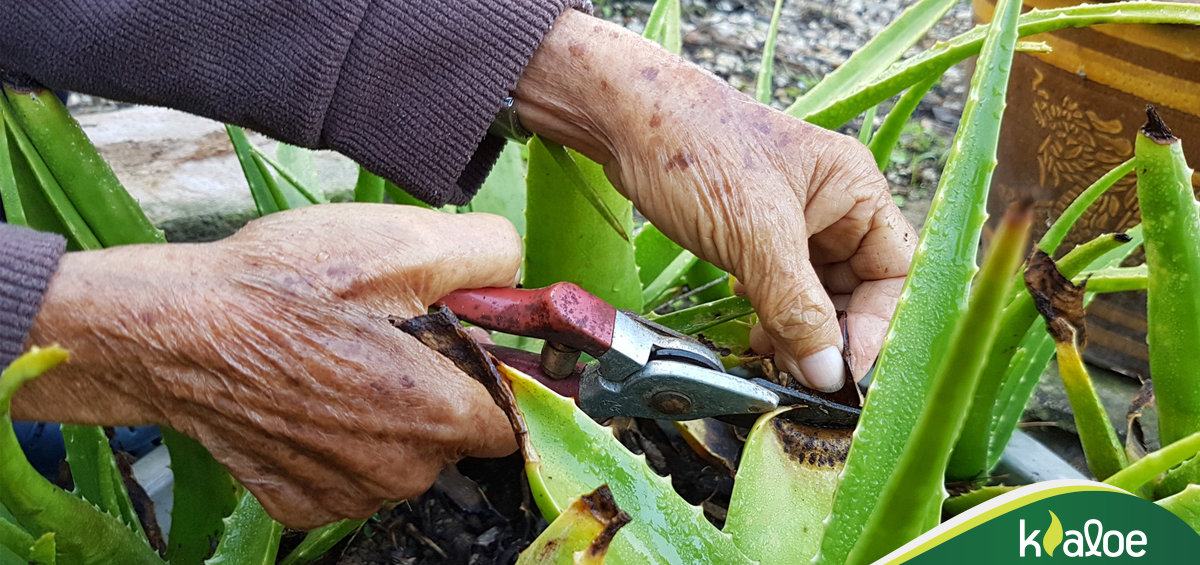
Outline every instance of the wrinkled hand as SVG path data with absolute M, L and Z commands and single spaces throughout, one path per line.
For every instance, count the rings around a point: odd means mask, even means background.
M 869 151 L 855 140 L 803 122 L 754 101 L 717 78 L 618 27 L 574 12 L 562 15 L 523 75 L 517 90 L 518 112 L 529 129 L 572 147 L 604 165 L 612 184 L 672 240 L 737 277 L 762 320 L 751 339 L 760 353 L 775 352 L 778 364 L 815 388 L 836 391 L 844 382 L 843 337 L 835 312 L 845 310 L 852 372 L 857 379 L 863 377 L 877 357 L 918 239 L 895 205 Z
M 412 317 L 426 313 L 426 306 L 455 289 L 513 285 L 521 259 L 521 242 L 509 222 L 485 214 L 449 215 L 414 208 L 377 205 L 335 204 L 281 213 L 257 220 L 227 240 L 209 244 L 140 246 L 66 255 L 56 275 L 30 341 L 39 345 L 59 341 L 73 353 L 71 362 L 34 382 L 15 398 L 18 416 L 84 423 L 168 425 L 201 441 L 262 503 L 271 515 L 290 527 L 310 528 L 342 518 L 367 518 L 386 501 L 407 499 L 425 491 L 443 467 L 465 456 L 505 456 L 517 447 L 507 421 L 483 388 L 436 353 L 387 323 L 386 315 Z

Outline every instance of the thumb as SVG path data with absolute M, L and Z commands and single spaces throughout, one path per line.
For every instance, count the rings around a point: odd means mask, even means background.
M 410 283 L 423 305 L 430 305 L 455 290 L 494 287 L 510 287 L 516 284 L 522 260 L 522 245 L 520 237 L 511 222 L 500 216 L 482 213 L 443 215 L 425 231 L 427 260 L 419 262 L 409 274 Z
M 837 391 L 842 387 L 846 379 L 842 337 L 834 306 L 806 256 L 786 269 L 779 266 L 745 281 L 747 293 L 760 317 L 761 326 L 775 352 L 775 361 L 778 366 L 810 388 L 827 392 Z

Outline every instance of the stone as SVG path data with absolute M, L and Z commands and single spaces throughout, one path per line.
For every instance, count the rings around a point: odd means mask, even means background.
M 134 106 L 110 112 L 84 114 L 76 116 L 84 130 L 130 193 L 140 203 L 152 222 L 166 231 L 169 241 L 210 241 L 230 235 L 257 214 L 248 186 L 223 125 L 216 121 L 168 109 L 146 106 Z M 320 179 L 320 187 L 331 200 L 351 200 L 358 169 L 355 163 L 333 151 L 316 151 L 313 155 L 315 168 Z M 274 154 L 277 143 L 261 135 L 251 134 L 249 140 L 269 154 Z

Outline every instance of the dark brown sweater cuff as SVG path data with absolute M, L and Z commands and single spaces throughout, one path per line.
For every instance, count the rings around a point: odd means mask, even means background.
M 39 232 L 23 227 L 0 224 L 0 367 L 5 367 L 20 355 L 51 278 L 64 251 L 66 241 L 59 235 Z
M 554 21 L 568 8 L 582 6 L 585 0 L 511 0 L 507 1 L 437 2 L 423 1 L 373 2 L 363 17 L 341 69 L 327 115 L 322 139 L 327 145 L 353 157 L 370 170 L 389 179 L 414 196 L 432 205 L 466 204 L 478 190 L 505 142 L 485 132 Z

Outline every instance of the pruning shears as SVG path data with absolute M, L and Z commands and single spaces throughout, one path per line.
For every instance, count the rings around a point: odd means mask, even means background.
M 485 347 L 501 361 L 534 377 L 562 395 L 576 397 L 581 409 L 596 420 L 622 416 L 670 420 L 692 420 L 711 416 L 743 425 L 782 405 L 808 408 L 789 412 L 790 419 L 819 427 L 854 427 L 861 411 L 857 405 L 838 400 L 844 397 L 778 385 L 761 378 L 748 379 L 726 373 L 717 355 L 697 340 L 655 323 L 629 311 L 619 310 L 576 285 L 563 282 L 539 289 L 491 288 L 455 291 L 439 301 L 460 319 L 490 330 L 546 340 L 540 354 L 493 345 Z M 579 362 L 581 352 L 597 360 L 587 364 Z M 842 390 L 852 389 L 857 399 L 857 388 L 851 380 Z

